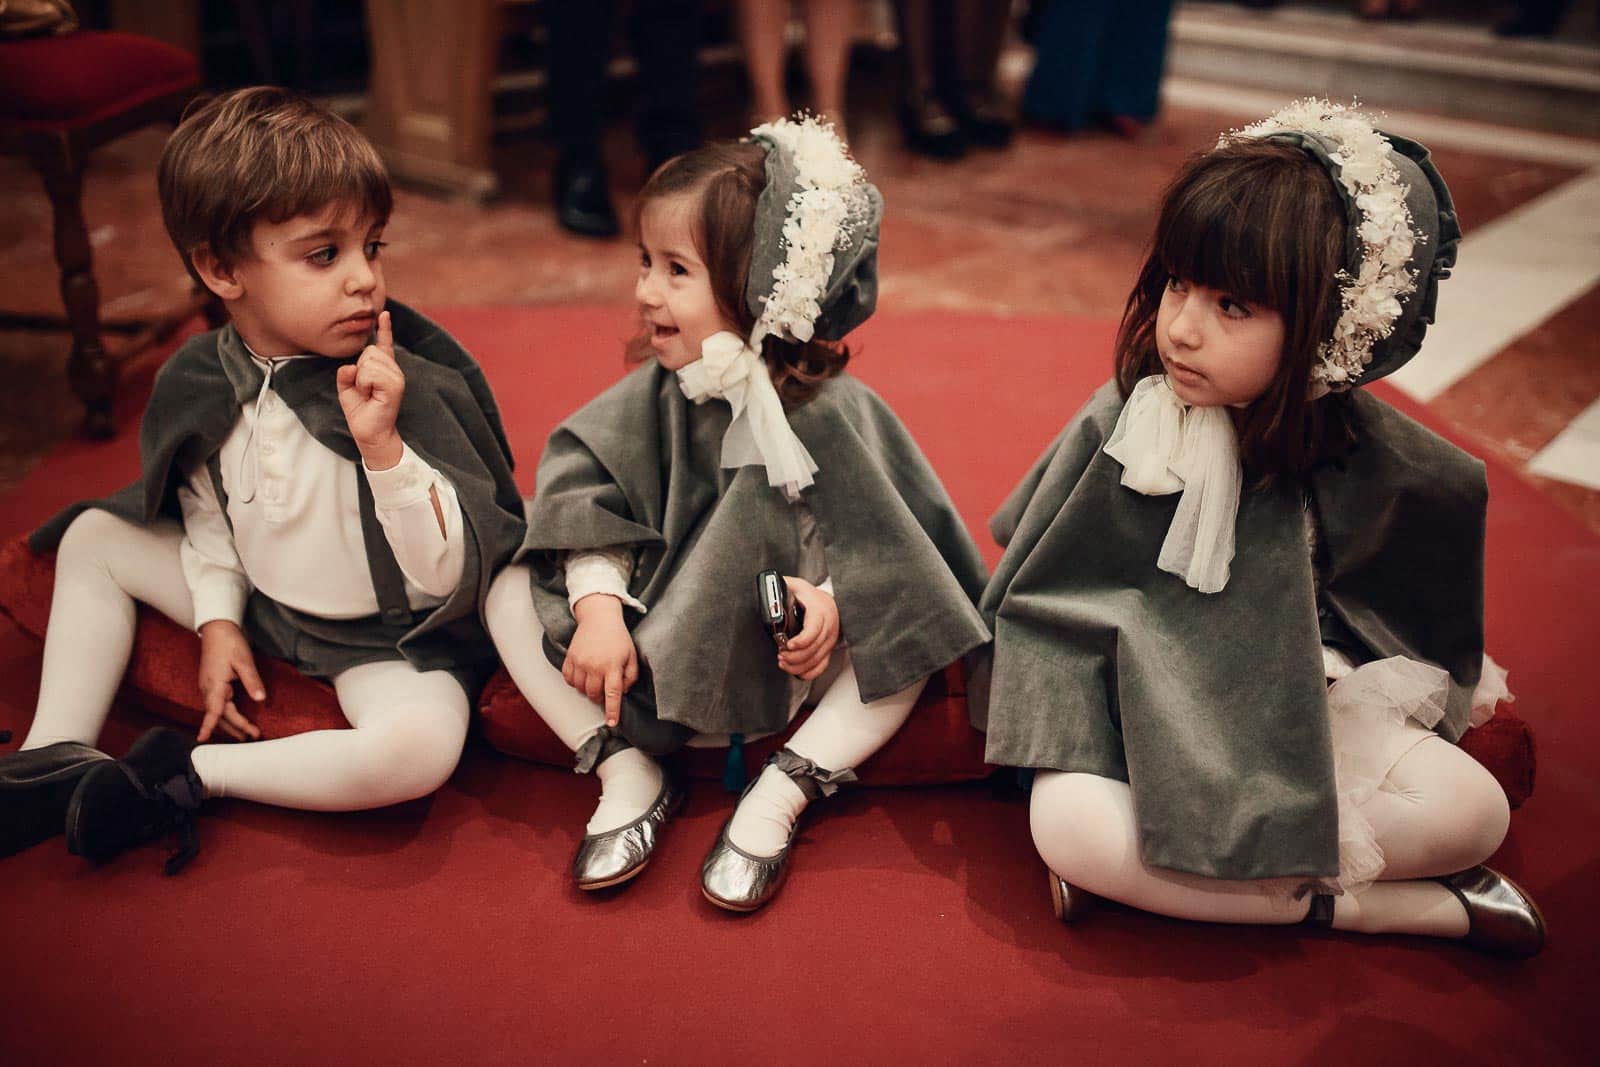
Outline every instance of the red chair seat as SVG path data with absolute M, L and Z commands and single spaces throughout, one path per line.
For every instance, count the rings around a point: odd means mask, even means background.
M 174 93 L 190 90 L 198 86 L 199 72 L 195 58 L 179 48 L 146 37 L 114 32 L 78 32 L 61 36 L 0 41 L 0 124 L 23 130 L 38 131 L 72 129 L 89 126 Z

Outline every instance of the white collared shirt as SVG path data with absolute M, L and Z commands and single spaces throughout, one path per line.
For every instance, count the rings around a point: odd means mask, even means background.
M 196 627 L 218 618 L 240 623 L 252 588 L 295 610 L 330 619 L 361 618 L 379 612 L 361 527 L 356 466 L 316 440 L 271 387 L 271 374 L 285 359 L 265 360 L 250 355 L 268 376 L 257 400 L 245 405 L 219 452 L 222 482 L 229 501 L 224 515 L 204 460 L 189 472 L 177 492 L 186 530 L 179 557 L 194 601 Z M 448 480 L 405 445 L 398 465 L 382 472 L 363 468 L 373 494 L 376 516 L 403 573 L 409 606 L 417 611 L 442 604 L 459 583 L 464 561 L 463 521 L 457 494 Z M 429 490 L 435 492 L 445 522 L 442 535 Z

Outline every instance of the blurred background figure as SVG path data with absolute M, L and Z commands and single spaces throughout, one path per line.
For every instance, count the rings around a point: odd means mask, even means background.
M 738 0 L 739 34 L 751 85 L 750 126 L 790 114 L 792 109 L 785 86 L 787 51 L 787 29 L 792 9 L 791 0 Z M 856 7 L 855 0 L 804 0 L 805 59 L 811 97 L 810 108 L 833 121 L 847 140 L 845 98 Z
M 905 66 L 900 119 L 909 149 L 935 158 L 958 159 L 969 146 L 998 147 L 1008 144 L 1013 129 L 994 89 L 997 64 L 1011 14 L 1010 0 L 895 0 Z
M 608 188 L 601 146 L 606 100 L 606 68 L 610 55 L 615 6 L 614 0 L 544 0 L 548 42 L 548 101 L 550 125 L 559 153 L 553 189 L 557 218 L 563 228 L 578 235 L 605 238 L 617 235 L 620 227 Z M 698 146 L 701 140 L 696 85 L 700 24 L 700 0 L 629 0 L 627 15 L 630 48 L 638 67 L 638 102 L 634 118 L 637 141 L 651 171 L 671 157 Z
M 1359 0 L 1355 10 L 1360 18 L 1371 20 L 1412 20 L 1420 17 L 1422 4 L 1420 0 Z
M 1519 0 L 1508 15 L 1495 26 L 1495 34 L 1508 37 L 1552 37 L 1558 29 L 1569 5 L 1569 0 Z
M 1158 94 L 1165 57 L 1172 0 L 1143 0 L 1139 3 L 1125 3 L 1120 0 L 1033 0 L 1027 25 L 1037 52 L 1036 65 L 1026 87 L 1022 104 L 1023 118 L 1062 131 L 1074 131 L 1101 124 L 1128 138 L 1140 138 L 1158 111 Z

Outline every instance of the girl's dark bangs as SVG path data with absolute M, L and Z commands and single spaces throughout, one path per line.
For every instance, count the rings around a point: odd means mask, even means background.
M 1270 265 L 1276 257 L 1271 256 L 1261 213 L 1246 195 L 1243 202 L 1217 195 L 1218 189 L 1193 185 L 1172 201 L 1168 213 L 1161 221 L 1156 239 L 1155 255 L 1169 274 L 1186 281 L 1233 295 L 1247 302 L 1275 307 L 1280 303 L 1272 283 Z

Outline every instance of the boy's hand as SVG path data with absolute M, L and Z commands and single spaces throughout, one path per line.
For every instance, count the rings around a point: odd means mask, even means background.
M 638 679 L 637 651 L 623 618 L 621 601 L 616 596 L 599 593 L 582 597 L 573 608 L 578 627 L 562 667 L 563 677 L 567 683 L 604 707 L 606 725 L 615 727 L 620 719 L 622 696 Z
M 381 311 L 378 316 L 375 343 L 367 345 L 355 363 L 340 367 L 337 373 L 338 398 L 350 431 L 367 467 L 372 470 L 386 470 L 396 466 L 402 455 L 402 444 L 395 427 L 405 389 L 405 377 L 395 360 L 390 315 L 388 311 Z
M 205 705 L 205 715 L 197 736 L 199 742 L 207 742 L 216 728 L 235 740 L 254 740 L 260 738 L 260 730 L 239 711 L 234 699 L 233 683 L 236 679 L 256 702 L 265 701 L 266 694 L 245 636 L 237 624 L 226 620 L 212 620 L 201 627 L 201 660 L 199 674 L 199 686 Z
M 814 679 L 825 671 L 840 634 L 840 623 L 836 602 L 831 595 L 803 579 L 785 576 L 784 580 L 792 594 L 805 609 L 805 620 L 801 631 L 787 641 L 787 648 L 778 652 L 778 666 L 784 671 L 805 680 Z

